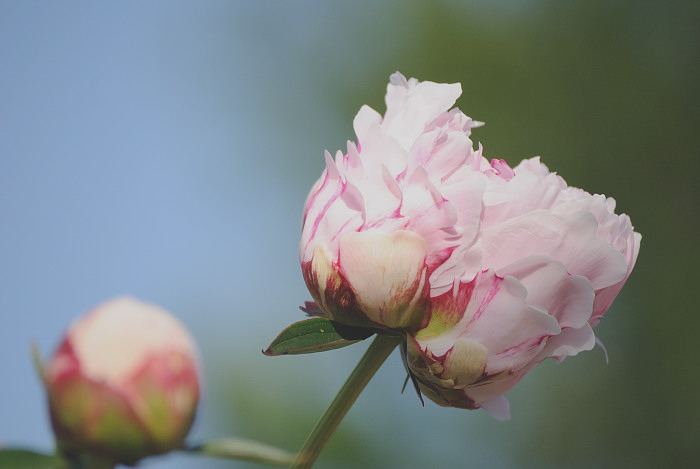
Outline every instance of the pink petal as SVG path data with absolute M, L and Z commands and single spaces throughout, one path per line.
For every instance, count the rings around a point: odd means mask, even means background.
M 586 324 L 578 329 L 571 328 L 563 329 L 560 334 L 549 338 L 537 361 L 541 361 L 545 358 L 552 357 L 560 361 L 569 356 L 573 356 L 582 351 L 592 350 L 596 343 L 594 334 L 590 325 Z
M 431 352 L 437 356 L 443 356 L 459 338 L 465 338 L 481 344 L 488 349 L 487 373 L 493 374 L 510 369 L 517 370 L 526 366 L 542 350 L 547 337 L 558 334 L 561 330 L 556 319 L 541 308 L 525 304 L 527 290 L 515 277 L 498 278 L 493 272 L 486 272 L 477 277 L 476 284 L 465 313 L 459 325 L 437 337 L 420 342 L 421 346 L 429 348 Z
M 506 421 L 511 418 L 509 401 L 504 395 L 500 395 L 477 404 L 487 412 L 495 419 L 499 421 Z
M 519 172 L 511 180 L 502 182 L 491 180 L 484 194 L 484 201 L 485 207 L 484 226 L 493 226 L 508 220 L 538 209 L 546 209 L 552 207 L 562 194 L 558 176 L 551 174 L 541 177 L 529 172 Z
M 418 167 L 409 177 L 403 188 L 403 200 L 400 214 L 410 219 L 407 228 L 419 234 L 428 242 L 428 253 L 438 253 L 457 245 L 458 239 L 454 226 L 458 218 L 454 205 L 445 200 L 430 181 L 426 172 L 422 167 Z
M 544 346 L 545 338 L 560 333 L 560 328 L 556 319 L 541 308 L 529 305 L 525 302 L 527 291 L 515 277 L 506 277 L 501 281 L 496 277 L 486 275 L 479 279 L 463 321 L 469 321 L 462 335 L 483 345 L 490 351 L 486 371 L 490 374 L 497 373 L 510 368 L 518 370 L 532 360 Z
M 567 274 L 565 266 L 561 262 L 552 260 L 543 256 L 531 256 L 517 261 L 510 265 L 496 271 L 497 275 L 503 277 L 510 275 L 518 279 L 527 289 L 526 304 L 540 306 L 557 319 L 560 326 L 579 328 L 586 324 L 592 314 L 593 304 L 595 293 L 589 280 L 585 277 Z
M 594 311 L 590 322 L 593 327 L 599 322 L 600 318 L 609 308 L 615 298 L 626 282 L 636 262 L 639 251 L 641 239 L 641 234 L 635 232 L 630 234 L 630 248 L 627 253 L 628 259 L 628 270 L 624 279 L 616 284 L 596 292 L 596 298 L 593 306 Z
M 394 178 L 395 178 L 406 169 L 408 161 L 408 155 L 406 150 L 398 143 L 396 139 L 387 132 L 380 125 L 372 124 L 367 131 L 366 139 L 362 143 L 360 154 L 366 175 L 381 173 L 380 169 L 382 165 L 387 167 Z
M 570 274 L 586 276 L 597 290 L 614 284 L 623 279 L 627 271 L 627 264 L 625 257 L 604 241 L 596 238 L 597 221 L 590 212 L 577 212 L 569 214 L 556 215 L 546 210 L 536 210 L 525 215 L 484 230 L 482 244 L 485 265 L 498 270 L 521 258 L 536 255 L 543 255 L 563 263 Z
M 457 177 L 452 178 L 447 182 L 439 185 L 439 189 L 444 198 L 451 202 L 456 207 L 458 217 L 457 226 L 461 229 L 461 233 L 463 237 L 463 243 L 470 244 L 476 237 L 481 226 L 481 219 L 483 207 L 482 199 L 487 182 L 483 174 L 478 172 L 468 171 Z
M 305 262 L 311 259 L 316 244 L 315 240 L 319 239 L 328 244 L 333 252 L 337 251 L 336 245 L 333 241 L 344 231 L 359 229 L 363 222 L 364 207 L 362 198 L 357 189 L 351 186 L 344 180 L 339 172 L 336 163 L 326 151 L 326 170 L 323 177 L 323 182 L 317 186 L 317 192 L 309 196 L 300 245 L 300 259 Z
M 472 142 L 463 131 L 448 131 L 441 128 L 422 133 L 415 141 L 409 153 L 411 165 L 409 169 L 422 165 L 430 175 L 433 182 L 437 183 L 442 181 L 459 168 L 465 164 L 466 160 L 472 151 Z
M 426 126 L 441 113 L 448 110 L 462 93 L 460 84 L 440 84 L 428 81 L 420 82 L 415 79 L 408 80 L 398 72 L 391 75 L 386 97 L 387 110 L 382 125 L 387 132 L 395 138 L 404 149 L 408 151 L 417 137 L 422 133 Z

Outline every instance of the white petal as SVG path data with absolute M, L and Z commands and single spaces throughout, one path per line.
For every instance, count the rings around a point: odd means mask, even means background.
M 448 351 L 444 364 L 445 368 L 441 376 L 442 379 L 449 379 L 453 380 L 456 386 L 465 386 L 473 383 L 478 379 L 482 377 L 485 367 L 488 353 L 486 347 L 472 340 L 463 338 L 456 341 L 452 348 Z
M 408 153 L 397 141 L 397 140 L 378 125 L 373 124 L 368 128 L 366 139 L 361 145 L 360 154 L 366 173 L 372 173 L 377 171 L 383 165 L 389 169 L 393 177 L 395 178 L 406 169 L 408 161 Z
M 354 119 L 353 126 L 358 140 L 358 144 L 362 146 L 365 140 L 370 127 L 373 125 L 377 125 L 381 124 L 382 118 L 378 112 L 366 105 L 363 105 Z
M 400 309 L 415 302 L 414 296 L 421 293 L 425 277 L 426 241 L 411 231 L 397 231 L 389 235 L 379 230 L 369 230 L 364 232 L 348 233 L 340 239 L 340 249 L 338 263 L 341 271 L 350 284 L 363 311 L 372 321 L 392 327 L 401 327 L 406 319 Z

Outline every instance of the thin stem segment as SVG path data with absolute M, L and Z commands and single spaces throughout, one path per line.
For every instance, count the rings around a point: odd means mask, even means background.
M 79 456 L 77 460 L 73 461 L 72 469 L 113 469 L 116 467 L 116 463 L 110 458 L 91 453 L 84 453 Z
M 290 469 L 310 469 L 334 431 L 378 369 L 395 348 L 400 344 L 403 338 L 397 335 L 386 335 L 378 334 L 328 408 L 311 432 L 296 458 Z

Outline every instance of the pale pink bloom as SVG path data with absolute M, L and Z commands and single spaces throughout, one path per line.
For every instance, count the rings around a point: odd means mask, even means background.
M 170 314 L 157 306 L 126 297 L 120 297 L 100 305 L 74 322 L 45 370 L 44 376 L 53 427 L 60 449 L 67 454 L 89 452 L 115 462 L 131 464 L 146 456 L 159 454 L 181 447 L 194 419 L 200 391 L 197 370 L 197 351 L 194 342 L 184 327 Z
M 502 159 L 489 162 L 477 154 L 471 166 L 460 171 L 478 171 L 486 177 L 479 231 L 473 244 L 464 250 L 467 267 L 455 282 L 455 287 L 443 297 L 432 298 L 430 324 L 407 339 L 407 364 L 424 393 L 441 405 L 469 408 L 483 408 L 499 419 L 509 419 L 509 405 L 503 394 L 514 386 L 524 375 L 545 358 L 563 359 L 594 347 L 596 340 L 592 329 L 607 310 L 629 276 L 638 255 L 641 236 L 633 230 L 629 217 L 614 214 L 615 200 L 601 195 L 591 195 L 580 189 L 568 187 L 565 181 L 533 157 L 511 169 Z
M 456 248 L 474 242 L 480 223 L 481 201 L 486 181 L 479 172 L 455 173 L 473 158 L 470 129 L 478 124 L 457 110 L 445 112 L 462 92 L 459 84 L 450 85 L 408 80 L 396 72 L 391 78 L 386 97 L 387 111 L 384 118 L 367 106 L 363 106 L 353 122 L 359 144 L 348 142 L 346 153 L 338 152 L 334 159 L 326 152 L 326 169 L 309 194 L 304 211 L 300 255 L 305 281 L 324 316 L 346 324 L 360 326 L 417 329 L 427 322 L 430 296 L 450 290 L 457 271 L 464 270 L 463 256 Z
M 344 324 L 374 328 L 401 328 L 407 331 L 406 356 L 410 372 L 423 393 L 441 405 L 485 409 L 498 418 L 509 418 L 508 403 L 503 395 L 541 360 L 550 357 L 560 360 L 596 345 L 593 329 L 624 284 L 636 260 L 641 238 L 626 215 L 615 215 L 615 200 L 573 188 L 534 157 L 512 168 L 503 160 L 488 161 L 469 139 L 472 128 L 480 124 L 451 107 L 461 92 L 461 86 L 408 80 L 398 73 L 392 75 L 386 97 L 387 111 L 384 117 L 364 105 L 353 122 L 359 143 L 348 143 L 347 153 L 326 154 L 326 170 L 310 192 L 305 208 L 300 254 L 304 277 L 317 305 L 309 310 Z

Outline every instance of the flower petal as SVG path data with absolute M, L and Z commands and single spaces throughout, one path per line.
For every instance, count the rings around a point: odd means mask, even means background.
M 586 324 L 578 329 L 571 328 L 563 329 L 559 335 L 549 338 L 547 344 L 541 353 L 540 358 L 536 361 L 540 361 L 546 358 L 552 357 L 561 362 L 566 356 L 573 356 L 582 351 L 592 350 L 596 343 L 593 331 L 590 325 Z
M 369 230 L 364 232 L 349 233 L 340 240 L 338 265 L 354 292 L 358 304 L 366 316 L 372 321 L 392 328 L 420 326 L 424 314 L 422 300 L 427 291 L 425 258 L 427 253 L 425 239 L 412 232 L 403 230 L 388 234 L 378 230 Z M 419 313 L 417 323 L 414 313 Z
M 550 336 L 558 334 L 561 330 L 557 320 L 540 307 L 525 304 L 527 290 L 516 278 L 508 276 L 501 281 L 496 277 L 492 279 L 478 280 L 474 295 L 463 320 L 471 318 L 463 335 L 484 345 L 490 351 L 486 371 L 490 374 L 496 373 L 509 369 L 519 369 L 531 361 L 544 346 L 544 341 Z M 482 298 L 481 304 L 475 301 L 478 296 Z M 479 305 L 475 309 L 472 303 Z M 473 314 L 470 314 L 470 309 L 474 309 Z
M 508 399 L 504 395 L 500 395 L 479 403 L 479 408 L 481 408 L 488 412 L 494 419 L 501 421 L 506 421 L 511 418 L 510 411 L 510 405 Z
M 462 92 L 460 84 L 441 84 L 428 81 L 420 82 L 415 79 L 406 80 L 404 76 L 397 72 L 390 77 L 386 98 L 387 110 L 382 125 L 387 132 L 395 138 L 404 149 L 408 151 L 417 137 L 422 133 L 426 126 L 441 113 L 448 110 L 455 102 Z
M 543 256 L 531 256 L 519 260 L 497 271 L 496 274 L 503 277 L 512 276 L 516 278 L 523 284 L 527 291 L 526 304 L 540 306 L 557 319 L 560 326 L 578 328 L 587 323 L 591 314 L 595 293 L 589 280 L 585 277 L 567 274 L 565 266 L 561 262 L 552 260 Z
M 484 264 L 498 270 L 510 264 L 515 260 L 534 255 L 543 255 L 563 263 L 569 273 L 583 276 L 589 279 L 596 290 L 615 284 L 623 279 L 627 271 L 627 263 L 625 257 L 604 241 L 596 238 L 597 221 L 590 212 L 578 212 L 558 215 L 546 210 L 537 210 L 484 230 L 482 243 Z
M 376 111 L 367 105 L 363 105 L 354 119 L 353 126 L 359 143 L 362 144 L 365 140 L 369 130 L 372 125 L 380 125 L 382 121 L 381 115 Z

